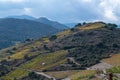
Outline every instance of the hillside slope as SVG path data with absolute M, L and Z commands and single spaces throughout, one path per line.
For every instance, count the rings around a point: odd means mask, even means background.
M 94 23 L 88 23 L 84 25 L 80 26 L 79 25 L 74 28 L 65 30 L 61 32 L 58 33 L 58 34 L 47 37 L 42 38 L 27 44 L 22 45 L 24 46 L 19 46 L 15 47 L 15 46 L 11 49 L 9 49 L 9 48 L 1 52 L 0 55 L 4 54 L 2 53 L 7 54 L 1 57 L 1 64 L 13 67 L 17 67 L 17 68 L 9 73 L 5 76 L 2 77 L 2 79 L 12 79 L 17 76 L 12 74 L 19 73 L 19 69 L 23 69 L 21 71 L 21 73 L 25 71 L 27 72 L 24 72 L 28 74 L 28 72 L 26 71 L 32 72 L 30 71 L 39 72 L 49 72 L 56 71 L 75 70 L 83 70 L 84 75 L 79 78 L 84 78 L 87 76 L 91 77 L 90 73 L 91 71 L 85 69 L 95 64 L 99 63 L 102 59 L 107 58 L 108 58 L 112 55 L 120 52 L 119 47 L 120 49 L 120 29 L 115 27 L 117 26 L 114 24 L 108 24 L 101 22 L 96 22 Z M 79 72 L 77 72 L 75 79 L 77 80 L 78 76 L 79 77 L 79 73 L 82 74 L 81 71 Z M 27 74 L 20 76 L 18 77 L 20 78 L 27 76 L 25 75 Z M 92 75 L 93 74 L 97 74 L 93 71 Z M 70 76 L 70 74 L 68 74 L 68 76 Z M 66 72 L 65 75 L 67 75 L 67 74 Z M 89 72 L 89 74 L 86 73 Z M 53 73 L 48 73 L 51 74 Z
M 52 27 L 48 25 L 46 25 L 42 23 L 29 20 L 21 19 L 6 18 L 4 19 L 0 19 L 0 45 L 1 43 L 0 48 L 2 48 L 7 47 L 13 45 L 14 43 L 23 41 L 29 38 L 33 38 L 34 39 L 44 36 L 56 33 L 57 32 L 59 31 L 57 29 Z

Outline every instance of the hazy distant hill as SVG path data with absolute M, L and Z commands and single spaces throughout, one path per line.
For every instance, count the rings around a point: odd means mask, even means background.
M 18 16 L 17 15 L 13 16 L 9 16 L 5 18 L 11 18 L 22 19 L 35 20 L 37 18 L 27 15 L 22 15 Z
M 40 18 L 36 20 L 38 21 L 45 24 L 53 26 L 54 28 L 62 30 L 68 28 L 68 27 L 58 22 L 49 20 L 47 18 L 43 17 Z
M 118 25 L 118 28 L 120 28 L 120 25 Z
M 65 23 L 65 25 L 71 28 L 75 26 L 77 23 Z
M 62 30 L 68 28 L 68 27 L 63 24 L 60 23 L 55 21 L 48 20 L 47 18 L 43 17 L 38 18 L 38 19 L 34 17 L 27 15 L 21 15 L 17 16 L 9 16 L 6 18 L 10 18 L 23 19 L 32 20 L 40 22 L 51 26 L 57 29 Z
M 37 38 L 38 38 L 43 36 L 52 34 L 58 31 L 58 29 L 54 28 L 51 26 L 38 22 L 30 20 L 22 19 L 21 19 L 5 18 L 4 19 L 0 19 L 0 48 L 8 47 L 9 46 L 13 44 L 14 42 L 19 41 L 23 41 L 28 38 L 34 38 L 32 39 Z

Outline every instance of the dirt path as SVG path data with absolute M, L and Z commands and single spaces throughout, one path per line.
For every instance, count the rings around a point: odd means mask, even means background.
M 78 62 L 77 63 L 73 57 L 68 57 L 68 59 L 77 65 L 80 65 Z
M 33 71 L 35 70 L 26 69 L 18 67 L 14 67 L 14 69 L 22 69 L 30 72 L 34 72 L 39 75 L 43 76 L 49 79 L 56 80 L 54 77 L 48 75 L 43 72 Z
M 101 62 L 99 63 L 88 68 L 88 69 L 93 70 L 98 70 L 96 69 L 103 70 L 113 67 L 113 66 L 109 64 L 104 62 Z
M 64 80 L 72 80 L 69 78 L 63 78 L 65 79 L 61 79 Z
M 46 74 L 42 72 L 35 72 L 36 74 L 44 76 L 50 79 L 57 80 L 55 78 Z

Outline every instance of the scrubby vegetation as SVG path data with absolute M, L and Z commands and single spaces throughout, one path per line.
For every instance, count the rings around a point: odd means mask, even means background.
M 88 67 L 97 63 L 103 58 L 106 58 L 110 56 L 111 54 L 119 52 L 120 50 L 119 51 L 120 45 L 120 30 L 118 29 L 111 30 L 107 28 L 106 28 L 104 23 L 96 23 L 96 24 L 94 23 L 93 26 L 92 25 L 92 24 L 91 22 L 90 27 L 97 26 L 95 27 L 97 27 L 98 24 L 100 24 L 98 29 L 94 28 L 96 29 L 84 31 L 80 32 L 82 31 L 77 31 L 77 32 L 71 35 L 70 35 L 58 40 L 56 40 L 56 42 L 51 45 L 48 44 L 49 48 L 53 50 L 53 51 L 56 50 L 62 50 L 60 49 L 68 50 L 68 57 L 72 57 L 76 60 L 75 61 L 81 64 L 81 67 Z M 101 28 L 99 27 L 102 26 Z
M 10 80 L 19 79 L 28 75 L 29 72 L 23 69 L 18 69 L 14 70 L 8 74 L 2 77 L 1 78 L 1 79 L 6 80 Z
M 10 66 L 0 65 L 0 77 L 3 76 L 11 71 L 12 69 Z
M 109 69 L 107 69 L 108 74 L 109 72 L 112 73 L 120 73 L 120 65 L 118 66 L 113 67 Z
M 67 55 L 67 51 L 57 51 L 57 52 L 46 54 L 39 55 L 39 56 L 32 60 L 28 63 L 22 66 L 22 68 L 26 69 L 37 70 L 37 71 L 44 70 L 49 68 L 54 67 L 63 63 L 66 62 L 65 56 Z M 45 65 L 42 65 L 42 63 L 45 63 Z
M 70 76 L 71 80 L 90 80 L 90 79 L 93 75 L 93 78 L 96 73 L 95 71 L 89 70 L 84 70 L 82 71 L 77 72 L 79 73 L 73 74 L 74 75 Z

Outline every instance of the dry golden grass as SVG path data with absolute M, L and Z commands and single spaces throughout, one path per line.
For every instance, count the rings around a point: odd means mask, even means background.
M 57 79 L 62 79 L 74 74 L 80 71 L 76 70 L 72 70 L 70 71 L 57 71 L 51 72 L 47 72 L 45 73 L 56 78 Z
M 49 38 L 43 38 L 43 42 L 47 43 L 50 42 Z
M 85 80 L 85 78 L 96 74 L 96 71 L 92 70 L 82 70 L 78 72 L 77 73 L 72 75 L 73 76 L 68 77 L 72 80 Z
M 34 41 L 34 42 L 22 47 L 17 47 L 16 46 L 17 50 L 13 52 L 15 53 L 10 56 L 11 59 L 9 60 L 14 59 L 20 59 L 24 58 L 25 53 L 26 54 L 30 55 L 31 56 L 39 52 L 34 52 L 34 54 L 29 51 L 33 48 L 31 47 L 38 47 L 44 43 L 44 42 L 48 42 L 48 39 L 47 38 L 43 38 L 43 40 L 41 41 Z M 7 57 L 9 56 L 5 57 L 5 59 L 9 58 Z M 30 54 L 28 54 L 28 53 L 29 53 Z
M 118 54 L 114 54 L 112 57 L 108 58 L 102 60 L 102 62 L 105 62 L 114 66 L 119 66 L 120 64 L 120 53 Z
M 23 58 L 25 54 L 29 51 L 29 49 L 26 49 L 22 50 L 18 52 L 16 52 L 13 56 L 12 54 L 11 59 L 19 59 Z
M 11 50 L 16 47 L 17 48 L 19 48 L 23 45 L 20 44 L 18 45 L 13 46 L 6 48 L 5 48 L 1 50 L 0 51 L 0 60 L 7 59 L 7 56 L 10 56 L 10 54 L 6 52 L 9 50 Z M 13 50 L 12 52 L 14 52 Z
M 58 33 L 57 35 L 59 38 L 63 37 L 72 33 L 71 30 L 68 29 L 68 30 L 63 31 Z
M 34 43 L 29 45 L 29 47 L 38 46 L 42 45 L 43 42 L 39 41 L 35 41 Z
M 99 23 L 92 23 L 84 25 L 81 27 L 79 27 L 79 29 L 85 31 L 83 30 L 88 30 L 100 28 L 104 26 L 106 24 L 101 23 L 97 22 Z

